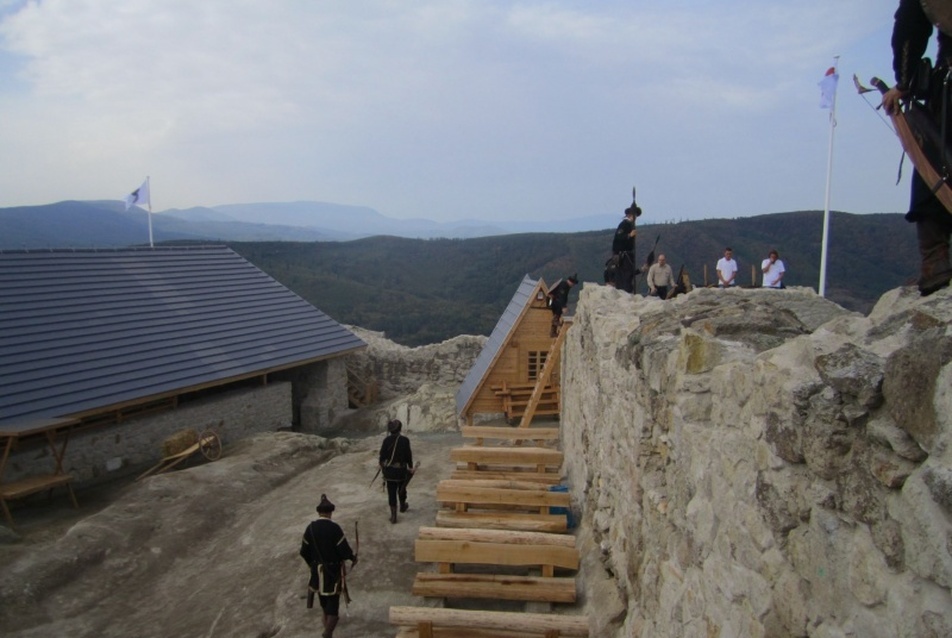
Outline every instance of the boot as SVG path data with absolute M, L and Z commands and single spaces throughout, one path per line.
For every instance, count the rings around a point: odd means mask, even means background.
M 327 616 L 324 625 L 324 630 L 322 634 L 322 638 L 332 638 L 334 630 L 339 620 L 339 616 Z
M 395 524 L 397 521 L 397 507 L 395 506 L 390 506 L 390 510 L 391 514 L 390 519 L 391 524 Z
M 404 501 L 403 500 L 400 505 L 399 511 L 402 513 L 406 512 L 409 508 L 408 502 Z
M 918 282 L 918 286 L 922 296 L 927 296 L 947 286 L 952 278 L 952 264 L 950 264 L 949 241 L 950 234 L 947 228 L 939 221 L 929 218 L 917 222 L 917 235 L 921 260 L 921 273 Z

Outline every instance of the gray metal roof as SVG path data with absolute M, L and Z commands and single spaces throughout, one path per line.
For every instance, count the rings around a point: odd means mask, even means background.
M 479 388 L 485 375 L 496 359 L 522 314 L 532 301 L 534 292 L 539 282 L 530 278 L 527 273 L 494 328 L 479 355 L 465 378 L 456 394 L 456 407 L 458 416 L 462 414 L 467 405 Z
M 0 427 L 40 419 L 62 417 L 205 385 L 212 385 L 343 354 L 366 346 L 361 339 L 225 246 L 160 248 L 89 251 L 0 252 Z

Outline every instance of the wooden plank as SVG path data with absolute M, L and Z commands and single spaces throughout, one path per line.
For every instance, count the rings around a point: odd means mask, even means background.
M 491 574 L 452 574 L 418 573 L 412 587 L 412 594 L 416 596 L 447 598 L 470 598 L 561 603 L 573 603 L 577 600 L 575 577 L 553 577 L 519 576 Z
M 390 624 L 415 627 L 421 622 L 432 622 L 434 627 L 444 627 L 464 629 L 480 629 L 500 631 L 535 632 L 542 634 L 554 630 L 558 631 L 562 637 L 589 637 L 588 617 L 562 614 L 548 614 L 454 609 L 425 607 L 391 606 L 389 612 L 389 620 Z
M 513 545 L 506 543 L 483 543 L 467 541 L 443 540 L 419 540 L 415 540 L 415 561 L 420 562 L 481 565 L 519 566 L 546 566 L 577 570 L 579 561 L 579 551 L 575 548 L 546 545 Z
M 535 490 L 515 489 L 469 486 L 467 481 L 447 481 L 438 484 L 436 497 L 437 501 L 448 503 L 462 503 L 474 505 L 512 505 L 529 508 L 534 507 L 569 507 L 571 503 L 569 492 L 558 492 L 546 490 Z
M 437 511 L 436 520 L 437 526 L 452 528 L 471 528 L 565 533 L 568 529 L 567 514 L 535 514 L 504 512 L 457 512 L 446 510 Z
M 554 467 L 561 466 L 563 458 L 562 452 L 553 449 L 540 447 L 499 447 L 463 446 L 452 449 L 450 454 L 451 460 L 459 462 L 486 464 L 515 465 L 527 465 L 532 466 L 542 464 Z
M 524 392 L 532 392 L 536 386 L 536 382 L 528 382 L 524 383 L 507 383 L 494 385 L 490 385 L 490 387 L 493 391 L 497 391 L 501 393 Z
M 473 487 L 482 487 L 512 489 L 543 490 L 547 490 L 549 486 L 538 481 L 526 480 L 504 479 L 485 479 L 481 478 L 463 479 L 450 478 L 439 482 L 447 486 L 464 487 L 468 486 Z
M 561 474 L 556 472 L 539 473 L 533 470 L 526 470 L 522 469 L 514 470 L 484 469 L 457 469 L 450 475 L 453 480 L 476 480 L 484 478 L 491 480 L 536 482 L 545 485 L 555 485 L 561 483 Z
M 548 632 L 525 632 L 494 630 L 487 630 L 472 628 L 459 628 L 433 627 L 433 638 L 548 638 Z M 400 629 L 395 638 L 421 638 L 416 628 L 405 627 Z M 554 638 L 560 638 L 557 633 Z
M 0 484 L 0 496 L 4 499 L 13 499 L 20 498 L 35 493 L 70 483 L 73 477 L 65 474 L 49 474 L 47 475 L 38 475 L 7 483 Z
M 575 548 L 575 536 L 561 534 L 530 532 L 505 531 L 482 529 L 451 529 L 439 527 L 420 527 L 418 535 L 418 539 L 429 540 L 455 540 L 481 542 L 494 542 L 507 543 L 515 545 L 549 545 Z
M 534 427 L 524 428 L 489 426 L 462 426 L 461 433 L 464 438 L 495 439 L 510 441 L 514 440 L 557 441 L 560 437 L 560 429 L 556 427 Z

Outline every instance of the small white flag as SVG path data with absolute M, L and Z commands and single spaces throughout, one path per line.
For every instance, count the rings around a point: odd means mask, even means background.
M 132 205 L 149 206 L 150 202 L 149 179 L 147 178 L 138 189 L 135 190 L 126 196 L 123 201 L 125 202 L 127 212 Z
M 832 109 L 834 104 L 837 85 L 839 77 L 834 67 L 830 67 L 827 71 L 823 79 L 819 84 L 821 91 L 820 108 L 827 109 Z

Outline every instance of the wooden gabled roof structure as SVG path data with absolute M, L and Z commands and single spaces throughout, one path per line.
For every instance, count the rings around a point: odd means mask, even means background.
M 557 341 L 550 334 L 552 314 L 547 304 L 548 289 L 543 279 L 535 280 L 526 274 L 456 394 L 457 415 L 471 425 L 476 414 L 504 414 L 511 420 L 522 417 L 530 401 L 536 393 L 534 414 L 559 414 L 559 374 L 550 364 L 548 372 L 552 378 L 535 392 L 537 379 L 541 378 L 545 366 Z

